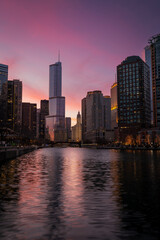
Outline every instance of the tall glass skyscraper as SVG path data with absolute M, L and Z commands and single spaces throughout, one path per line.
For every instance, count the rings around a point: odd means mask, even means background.
M 8 74 L 8 65 L 0 64 L 0 128 L 5 127 L 6 127 L 7 121 L 7 90 Z
M 132 134 L 136 134 L 141 128 L 145 128 L 149 127 L 151 122 L 150 105 L 150 77 L 149 68 L 147 64 L 138 56 L 130 56 L 125 59 L 121 64 L 117 66 L 117 89 L 118 111 L 118 124 L 121 133 Z
M 62 96 L 62 69 L 61 62 L 59 61 L 49 66 L 49 116 L 46 117 L 46 138 L 52 141 L 57 142 L 63 142 L 66 140 L 65 121 L 65 97 Z
M 160 34 L 154 36 L 149 39 L 149 44 L 145 49 L 145 55 L 146 63 L 149 65 L 151 74 L 152 82 L 152 89 L 153 115 L 153 123 L 155 127 L 160 127 Z

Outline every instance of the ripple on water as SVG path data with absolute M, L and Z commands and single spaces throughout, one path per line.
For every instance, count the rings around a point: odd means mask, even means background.
M 159 202 L 160 196 L 160 161 L 160 152 L 134 152 L 130 151 L 123 152 L 112 150 L 103 150 L 76 148 L 48 148 L 35 151 L 8 162 L 0 167 L 0 239 L 28 239 L 43 239 L 129 239 L 158 239 L 160 232 L 160 206 Z

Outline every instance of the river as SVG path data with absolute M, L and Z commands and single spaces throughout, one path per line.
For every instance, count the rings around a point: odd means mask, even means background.
M 160 151 L 129 151 L 76 148 L 43 148 L 35 151 L 12 160 L 0 166 L 0 240 L 41 240 L 62 239 L 66 240 L 81 239 L 116 240 L 123 239 L 146 240 L 159 239 L 160 233 Z

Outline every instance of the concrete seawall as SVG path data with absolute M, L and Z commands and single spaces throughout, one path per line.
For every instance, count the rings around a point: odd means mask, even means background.
M 13 159 L 27 153 L 34 151 L 34 150 L 38 148 L 34 147 L 25 147 L 23 148 L 17 148 L 11 149 L 7 148 L 3 149 L 0 150 L 0 163 L 4 162 L 5 161 Z

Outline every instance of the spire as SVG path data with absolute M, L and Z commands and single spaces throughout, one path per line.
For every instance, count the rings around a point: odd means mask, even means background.
M 117 76 L 115 72 L 115 84 L 117 81 Z
M 79 111 L 78 110 L 77 119 L 77 123 L 81 123 L 81 116 Z
M 58 62 L 60 62 L 60 50 L 58 50 Z

